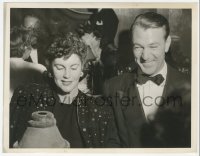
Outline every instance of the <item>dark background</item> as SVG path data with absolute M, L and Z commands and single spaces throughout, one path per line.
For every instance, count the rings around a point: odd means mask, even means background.
M 167 54 L 166 57 L 167 62 L 176 68 L 180 71 L 187 74 L 191 74 L 191 9 L 113 9 L 115 12 L 119 20 L 118 29 L 115 39 L 115 44 L 118 48 L 118 52 L 119 56 L 118 66 L 123 68 L 129 66 L 130 64 L 134 64 L 133 61 L 134 60 L 130 43 L 129 30 L 132 23 L 134 19 L 138 14 L 149 11 L 153 11 L 161 14 L 169 20 L 171 32 L 170 34 L 172 37 L 172 42 L 170 50 Z M 11 11 L 11 18 L 10 16 L 11 27 L 18 25 L 22 25 L 23 23 L 24 16 L 28 14 L 30 15 L 32 14 L 39 17 L 43 23 L 45 31 L 49 34 L 53 35 L 70 31 L 74 31 L 78 28 L 79 24 L 83 23 L 88 20 L 91 14 L 87 9 L 54 9 L 22 8 L 12 8 Z

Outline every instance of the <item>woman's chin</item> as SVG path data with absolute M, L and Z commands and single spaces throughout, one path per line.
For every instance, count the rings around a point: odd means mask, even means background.
M 60 88 L 60 89 L 63 94 L 67 94 L 71 93 L 76 92 L 76 88 Z M 78 88 L 77 89 L 78 91 Z
M 61 89 L 63 88 L 60 89 L 62 93 L 63 92 L 64 94 L 68 94 L 73 91 L 71 90 L 73 89 Z

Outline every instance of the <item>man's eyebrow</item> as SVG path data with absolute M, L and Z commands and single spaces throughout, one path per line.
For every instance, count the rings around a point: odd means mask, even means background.
M 137 43 L 133 43 L 133 46 L 138 45 L 139 46 L 143 46 L 141 44 Z
M 152 43 L 148 44 L 151 46 L 152 45 L 161 45 L 157 42 Z

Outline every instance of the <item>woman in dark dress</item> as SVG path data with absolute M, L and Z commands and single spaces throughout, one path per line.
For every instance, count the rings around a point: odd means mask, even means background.
M 83 93 L 78 89 L 78 85 L 80 78 L 84 75 L 83 73 L 87 49 L 86 45 L 78 37 L 78 36 L 72 33 L 69 33 L 61 37 L 56 37 L 52 44 L 49 46 L 46 57 L 47 59 L 47 66 L 48 72 L 46 72 L 48 76 L 47 83 L 45 84 L 31 84 L 24 86 L 18 87 L 15 91 L 10 104 L 10 148 L 14 147 L 22 138 L 27 128 L 31 126 L 31 113 L 38 111 L 48 111 L 52 112 L 56 120 L 56 125 L 58 128 L 62 137 L 69 142 L 71 148 L 108 147 L 119 147 L 119 141 L 111 109 L 110 108 L 101 97 L 96 98 L 96 97 L 89 96 Z

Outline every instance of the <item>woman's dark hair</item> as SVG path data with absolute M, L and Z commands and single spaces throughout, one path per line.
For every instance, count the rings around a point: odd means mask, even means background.
M 48 48 L 46 54 L 47 64 L 48 67 L 55 58 L 60 58 L 64 56 L 64 58 L 68 58 L 73 54 L 77 54 L 79 57 L 84 67 L 85 61 L 85 59 L 87 54 L 88 48 L 85 44 L 79 37 L 77 34 L 70 32 L 62 36 L 59 36 L 55 37 L 53 41 Z

